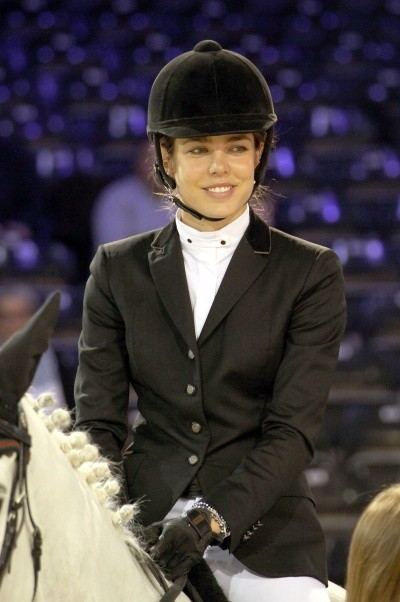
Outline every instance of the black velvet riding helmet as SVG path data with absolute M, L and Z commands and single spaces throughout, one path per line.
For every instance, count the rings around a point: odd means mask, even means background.
M 176 185 L 175 180 L 165 173 L 162 160 L 159 136 L 166 135 L 175 138 L 252 132 L 269 130 L 277 120 L 269 88 L 263 76 L 253 63 L 239 54 L 222 48 L 216 41 L 204 40 L 196 45 L 193 50 L 182 54 L 170 61 L 160 72 L 154 82 L 149 95 L 147 133 L 155 148 L 156 158 L 156 169 L 167 188 L 173 190 Z M 255 173 L 255 189 L 262 181 L 265 173 L 269 149 L 266 145 Z

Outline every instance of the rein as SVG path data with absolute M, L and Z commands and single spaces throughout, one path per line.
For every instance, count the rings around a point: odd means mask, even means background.
M 186 582 L 186 575 L 182 576 L 173 582 L 173 583 L 166 591 L 162 597 L 161 596 L 160 602 L 175 602 L 176 599 L 183 590 L 185 586 Z
M 31 437 L 27 431 L 26 424 L 20 427 L 14 426 L 0 418 L 0 456 L 6 454 L 17 453 L 17 465 L 12 484 L 10 498 L 7 513 L 7 520 L 4 539 L 0 554 L 0 588 L 5 573 L 10 570 L 12 555 L 15 548 L 25 520 L 27 509 L 30 522 L 33 529 L 31 551 L 34 575 L 34 588 L 32 598 L 34 600 L 36 593 L 40 568 L 40 561 L 42 541 L 40 530 L 33 518 L 29 501 L 27 477 L 27 466 L 30 455 Z M 20 422 L 25 422 L 24 414 L 20 414 Z

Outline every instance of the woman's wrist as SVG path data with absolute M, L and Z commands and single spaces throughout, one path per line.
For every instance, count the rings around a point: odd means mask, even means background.
M 222 540 L 230 535 L 230 531 L 226 522 L 224 518 L 220 515 L 216 509 L 211 506 L 206 502 L 200 499 L 201 500 L 196 501 L 192 507 L 205 512 L 208 517 L 209 515 L 209 521 L 212 532 L 215 534 L 218 540 Z
M 214 534 L 218 535 L 221 533 L 221 529 L 217 521 L 211 515 L 211 519 L 210 523 L 211 529 Z

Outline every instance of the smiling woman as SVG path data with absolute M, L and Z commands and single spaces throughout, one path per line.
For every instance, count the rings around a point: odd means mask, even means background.
M 124 464 L 129 498 L 142 500 L 140 516 L 152 553 L 174 581 L 193 570 L 203 556 L 230 602 L 295 600 L 299 602 L 325 602 L 329 600 L 324 537 L 304 472 L 313 457 L 313 446 L 321 425 L 345 323 L 344 286 L 340 262 L 330 249 L 299 239 L 268 226 L 249 206 L 263 181 L 274 136 L 276 118 L 269 88 L 261 72 L 246 58 L 208 39 L 168 63 L 155 79 L 149 97 L 147 133 L 155 148 L 155 173 L 166 194 L 178 208 L 175 218 L 167 227 L 102 246 L 97 251 L 86 288 L 76 391 L 77 424 L 90 429 L 93 437 L 107 455 Z M 133 430 L 133 442 L 125 456 L 129 384 L 138 394 L 139 416 Z

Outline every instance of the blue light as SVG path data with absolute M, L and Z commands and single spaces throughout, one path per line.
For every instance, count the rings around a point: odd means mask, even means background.
M 13 89 L 14 93 L 18 96 L 24 96 L 30 92 L 31 86 L 28 80 L 24 78 L 22 78 L 14 81 L 13 85 Z
M 8 56 L 9 64 L 11 70 L 17 72 L 25 70 L 27 66 L 27 57 L 25 52 L 23 48 L 15 46 L 11 51 Z
M 0 103 L 4 103 L 10 100 L 11 94 L 10 89 L 5 85 L 0 85 Z
M 272 96 L 274 103 L 278 103 L 284 100 L 285 96 L 285 92 L 284 88 L 280 85 L 272 84 L 270 87 L 271 96 Z
M 74 47 L 69 48 L 67 52 L 67 58 L 70 63 L 75 65 L 83 63 L 86 57 L 86 52 L 83 47 L 76 46 L 72 46 Z
M 275 168 L 278 173 L 283 177 L 288 178 L 294 175 L 295 171 L 295 164 L 293 154 L 291 149 L 287 147 L 278 147 L 275 152 Z
M 372 239 L 366 243 L 365 252 L 367 258 L 373 262 L 377 262 L 381 261 L 384 257 L 385 253 L 385 249 L 381 241 L 377 239 Z
M 87 93 L 87 89 L 86 85 L 82 82 L 81 81 L 77 81 L 70 84 L 69 90 L 70 96 L 75 100 L 81 100 L 85 97 Z
M 25 22 L 25 16 L 22 12 L 18 10 L 11 12 L 7 14 L 7 22 L 10 28 L 19 28 L 23 26 Z
M 56 101 L 59 95 L 59 90 L 57 81 L 52 75 L 48 74 L 42 74 L 37 81 L 37 86 L 40 96 L 48 101 Z
M 368 89 L 368 97 L 373 101 L 379 103 L 385 101 L 387 97 L 387 91 L 385 87 L 380 84 L 372 84 Z
M 279 51 L 276 47 L 270 46 L 265 46 L 261 49 L 260 53 L 260 57 L 263 63 L 264 63 L 268 65 L 272 65 L 278 62 L 280 55 Z
M 37 22 L 40 28 L 45 29 L 49 29 L 53 27 L 56 23 L 56 18 L 55 14 L 49 11 L 45 11 L 41 13 L 40 13 L 38 17 Z
M 47 121 L 47 126 L 49 131 L 54 134 L 58 134 L 62 132 L 64 129 L 65 125 L 64 118 L 60 115 L 54 114 L 49 117 Z
M 42 127 L 39 123 L 35 122 L 31 122 L 24 125 L 23 131 L 25 138 L 29 140 L 34 140 L 39 139 L 42 135 Z
M 137 48 L 133 51 L 133 60 L 139 65 L 144 65 L 150 63 L 151 59 L 151 53 L 148 48 L 142 46 Z
M 116 99 L 118 96 L 118 89 L 117 85 L 112 82 L 106 82 L 100 86 L 100 94 L 103 99 L 107 101 L 111 101 Z
M 314 83 L 310 82 L 305 82 L 299 86 L 298 93 L 300 98 L 305 101 L 310 101 L 314 99 L 317 93 L 317 89 Z
M 384 161 L 383 168 L 384 173 L 390 178 L 398 178 L 400 175 L 400 162 L 398 157 L 394 156 L 384 157 L 383 160 Z
M 49 63 L 54 59 L 55 55 L 54 49 L 50 46 L 46 45 L 39 48 L 37 52 L 37 56 L 38 60 L 42 63 Z
M 320 20 L 321 26 L 325 29 L 332 30 L 336 29 L 339 25 L 339 18 L 338 14 L 331 11 L 326 11 L 321 17 L 321 22 Z
M 131 28 L 135 31 L 140 31 L 146 29 L 149 25 L 149 18 L 147 14 L 141 13 L 135 13 L 130 19 L 129 23 L 130 23 Z
M 341 64 L 347 64 L 351 62 L 353 57 L 350 49 L 343 46 L 338 46 L 340 47 L 335 48 L 333 56 L 336 61 Z
M 0 135 L 2 138 L 6 138 L 10 136 L 14 133 L 14 125 L 12 121 L 8 119 L 5 119 L 0 121 Z
M 338 222 L 340 218 L 341 214 L 340 209 L 335 200 L 325 202 L 322 209 L 322 216 L 325 222 L 332 224 Z

